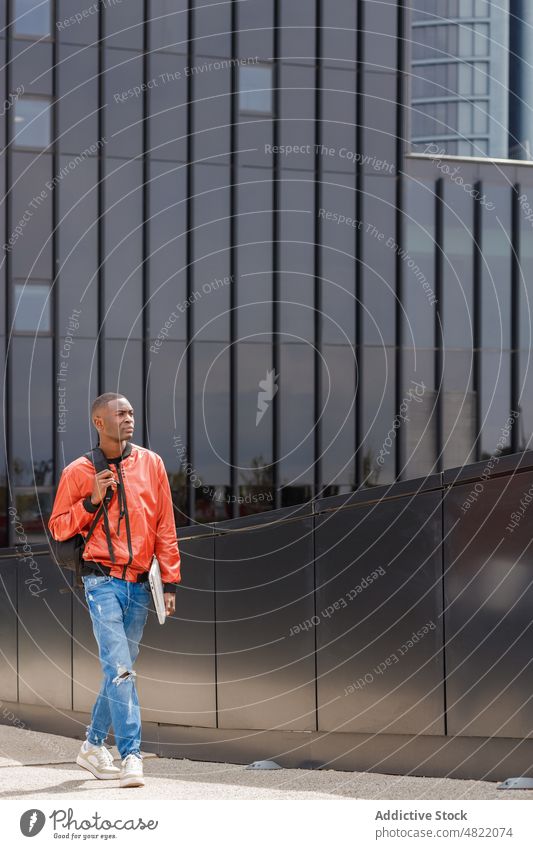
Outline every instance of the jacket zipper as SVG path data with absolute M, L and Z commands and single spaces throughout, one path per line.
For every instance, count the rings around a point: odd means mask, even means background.
M 131 563 L 133 558 L 131 540 L 129 518 L 124 481 L 119 462 L 116 465 L 122 489 L 123 501 L 124 506 L 127 540 L 129 556 L 128 562 L 124 565 L 123 570 L 122 579 L 125 580 L 127 568 Z

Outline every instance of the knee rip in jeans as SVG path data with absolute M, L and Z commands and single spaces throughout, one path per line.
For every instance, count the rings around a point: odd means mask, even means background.
M 118 663 L 118 673 L 116 677 L 112 679 L 112 683 L 116 684 L 117 686 L 125 680 L 133 680 L 136 676 L 136 672 L 133 670 L 129 670 L 124 666 Z

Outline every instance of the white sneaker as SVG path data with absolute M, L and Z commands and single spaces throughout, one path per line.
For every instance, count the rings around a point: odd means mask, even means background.
M 122 769 L 120 775 L 120 787 L 130 787 L 143 786 L 145 783 L 143 775 L 143 767 L 142 758 L 133 753 L 129 753 L 122 761 Z
M 120 770 L 113 762 L 113 757 L 110 751 L 104 745 L 98 746 L 88 744 L 87 750 L 82 746 L 76 760 L 77 764 L 91 772 L 96 777 L 100 779 L 115 779 L 119 778 Z

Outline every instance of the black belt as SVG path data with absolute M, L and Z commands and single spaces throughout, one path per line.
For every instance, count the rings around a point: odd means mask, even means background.
M 85 569 L 92 573 L 99 575 L 103 573 L 109 576 L 111 572 L 111 567 L 105 564 L 95 561 L 85 561 L 84 559 L 82 566 L 82 575 Z M 147 582 L 149 575 L 148 571 L 136 574 L 135 582 Z

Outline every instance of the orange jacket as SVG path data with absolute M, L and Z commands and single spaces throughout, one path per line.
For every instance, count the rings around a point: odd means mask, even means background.
M 111 567 L 110 575 L 134 582 L 137 573 L 146 571 L 150 568 L 154 552 L 158 560 L 165 591 L 172 592 L 181 581 L 180 560 L 170 487 L 163 460 L 158 454 L 128 441 L 119 462 L 108 460 L 110 467 L 121 482 L 123 501 L 121 512 L 117 486 L 109 503 L 108 510 L 110 534 L 115 560 L 114 566 L 110 557 L 102 515 L 99 520 L 83 552 L 83 559 L 97 561 Z M 48 526 L 53 538 L 61 542 L 79 533 L 86 537 L 99 505 L 92 505 L 91 499 L 96 471 L 92 463 L 82 455 L 65 467 L 61 476 Z

